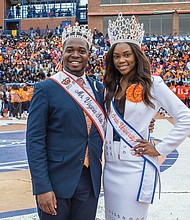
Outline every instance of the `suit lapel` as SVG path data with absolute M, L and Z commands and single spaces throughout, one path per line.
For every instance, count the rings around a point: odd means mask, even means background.
M 102 98 L 104 98 L 100 95 L 101 91 L 97 90 L 97 88 L 95 88 L 94 82 L 96 85 L 96 81 L 92 80 L 91 78 L 87 76 L 87 79 L 91 87 L 94 94 L 96 100 L 100 105 L 102 108 Z M 96 125 L 95 127 L 94 123 L 92 123 L 92 127 L 90 133 L 98 130 L 96 130 Z
M 86 118 L 85 120 L 85 118 L 83 110 L 79 105 L 73 98 L 69 96 L 72 100 L 74 105 L 75 106 L 77 111 L 79 115 L 78 120 L 79 121 L 75 123 L 80 123 L 80 125 L 83 127 L 80 129 L 86 129 L 87 132 Z M 81 123 L 80 122 L 81 120 Z
M 95 97 L 96 101 L 102 106 L 102 99 L 99 93 L 101 92 L 96 89 L 98 88 L 95 88 L 94 83 L 96 84 L 96 81 L 92 80 L 88 75 L 87 78 L 87 79 L 91 87 Z

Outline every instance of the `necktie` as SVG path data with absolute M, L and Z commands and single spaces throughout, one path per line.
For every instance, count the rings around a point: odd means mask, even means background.
M 86 113 L 84 112 L 85 117 L 87 126 L 88 134 L 89 134 L 91 129 L 92 123 L 91 119 L 90 119 Z M 89 167 L 90 163 L 89 153 L 88 151 L 88 147 L 87 145 L 86 150 L 84 162 L 84 165 L 87 167 Z M 85 83 L 84 80 L 82 78 L 79 78 L 76 80 L 83 88 Z

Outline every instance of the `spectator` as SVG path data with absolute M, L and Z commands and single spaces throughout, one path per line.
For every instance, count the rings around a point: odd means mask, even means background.
M 182 81 L 179 81 L 177 87 L 176 85 L 175 93 L 180 100 L 184 103 L 185 103 L 186 96 L 188 93 L 186 90 L 186 89 Z
M 36 17 L 36 8 L 34 4 L 32 8 L 32 13 L 33 17 Z
M 20 12 L 21 8 L 19 3 L 17 3 L 15 9 L 16 7 L 16 16 L 17 18 L 20 17 Z
M 4 95 L 3 87 L 1 84 L 0 87 L 0 119 L 3 115 L 3 109 Z
M 17 84 L 13 84 L 11 89 L 10 92 L 11 102 L 12 116 L 17 118 L 20 119 L 21 117 L 21 110 L 20 112 L 21 106 L 20 108 L 21 104 L 21 94 L 20 92 Z

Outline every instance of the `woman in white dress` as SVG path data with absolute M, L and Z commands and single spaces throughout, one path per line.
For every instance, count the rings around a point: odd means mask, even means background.
M 106 220 L 143 220 L 147 219 L 149 205 L 153 202 L 156 185 L 159 184 L 159 172 L 158 155 L 166 156 L 176 148 L 190 133 L 190 111 L 175 95 L 166 85 L 160 76 L 151 76 L 149 61 L 143 53 L 140 47 L 144 32 L 143 25 L 137 23 L 134 16 L 129 20 L 125 20 L 120 12 L 116 22 L 109 22 L 108 29 L 109 38 L 112 46 L 107 55 L 106 62 L 106 72 L 104 81 L 106 90 L 105 99 L 105 104 L 107 111 L 108 119 L 105 143 L 105 155 L 104 184 Z M 174 126 L 164 139 L 158 145 L 154 146 L 149 139 L 149 125 L 151 120 L 157 113 L 161 106 L 173 117 L 175 122 Z

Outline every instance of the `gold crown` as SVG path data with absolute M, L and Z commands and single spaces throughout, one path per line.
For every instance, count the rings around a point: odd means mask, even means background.
M 116 20 L 117 21 L 113 21 L 109 20 L 108 25 L 108 35 L 110 40 L 110 44 L 112 45 L 116 43 L 127 42 L 135 43 L 136 44 L 140 46 L 142 46 L 141 45 L 143 38 L 144 35 L 143 24 L 137 23 L 136 19 L 134 15 L 131 18 L 131 20 L 127 18 L 126 20 L 124 17 L 123 17 L 121 12 L 120 12 Z
M 62 43 L 63 45 L 65 41 L 70 38 L 79 38 L 84 40 L 88 43 L 89 47 L 89 50 L 92 44 L 93 36 L 93 32 L 92 34 L 91 29 L 88 29 L 87 25 L 82 25 L 80 26 L 78 22 L 77 23 L 76 21 L 75 26 L 68 25 L 70 26 L 66 28 L 65 27 L 62 33 Z

